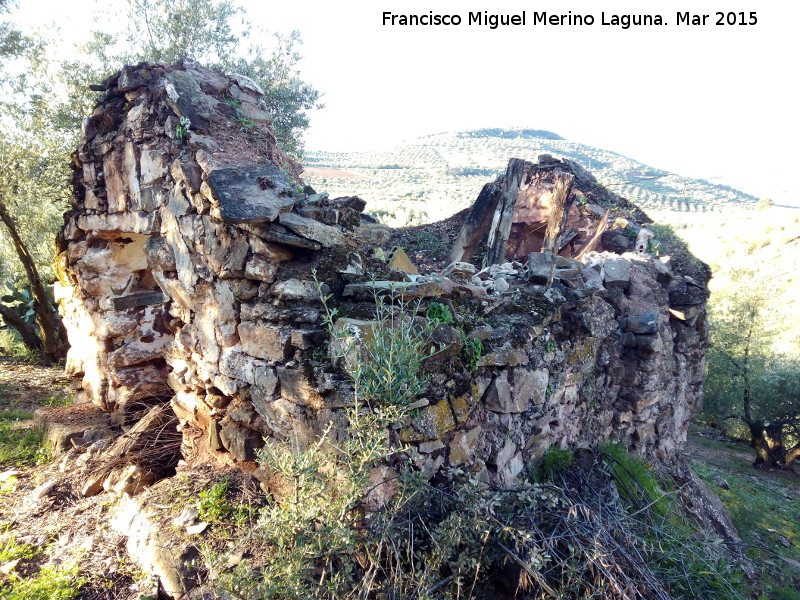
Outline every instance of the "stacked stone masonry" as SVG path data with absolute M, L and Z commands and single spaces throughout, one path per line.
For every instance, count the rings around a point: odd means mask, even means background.
M 375 246 L 385 243 L 390 232 L 362 216 L 366 203 L 356 197 L 330 199 L 300 181 L 299 168 L 276 145 L 260 88 L 243 76 L 227 77 L 188 61 L 172 68 L 145 64 L 127 68 L 106 83 L 103 99 L 85 125 L 83 142 L 75 155 L 75 197 L 59 238 L 59 298 L 71 344 L 67 372 L 80 381 L 83 396 L 126 426 L 149 406 L 169 402 L 183 427 L 185 447 L 193 452 L 228 453 L 237 461 L 254 461 L 265 436 L 304 444 L 319 437 L 332 422 L 334 436 L 347 435 L 345 408 L 352 402 L 352 387 L 341 369 L 332 369 L 324 326 L 321 293 L 345 315 L 337 328 L 370 327 L 376 294 L 399 290 L 406 301 L 419 300 L 418 317 L 433 301 L 450 306 L 455 322 L 438 326 L 435 339 L 445 348 L 423 363 L 430 382 L 407 421 L 395 424 L 388 433 L 393 443 L 414 445 L 420 466 L 432 472 L 452 464 L 479 472 L 489 482 L 507 486 L 551 446 L 593 446 L 606 439 L 620 440 L 633 450 L 666 461 L 683 446 L 689 419 L 701 403 L 705 334 L 706 270 L 675 269 L 676 263 L 647 254 L 647 217 L 597 186 L 590 174 L 569 161 L 546 158 L 521 166 L 535 176 L 522 180 L 519 195 L 537 203 L 515 212 L 508 245 L 511 251 L 501 263 L 456 261 L 438 274 L 420 275 L 392 268 L 375 257 Z M 574 175 L 568 213 L 569 234 L 555 253 L 541 252 L 541 236 L 537 240 L 519 241 L 527 228 L 548 223 L 547 173 L 555 169 Z M 475 366 L 462 358 L 464 340 L 481 339 L 483 351 Z M 521 194 L 525 185 L 543 186 L 536 194 Z

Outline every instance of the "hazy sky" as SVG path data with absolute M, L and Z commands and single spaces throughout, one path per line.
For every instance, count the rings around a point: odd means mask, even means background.
M 392 0 L 375 2 L 263 1 L 242 2 L 251 21 L 266 30 L 300 30 L 303 40 L 302 76 L 324 93 L 325 109 L 314 112 L 305 143 L 308 149 L 355 150 L 394 145 L 421 135 L 482 127 L 528 127 L 552 130 L 568 139 L 605 148 L 686 176 L 720 178 L 756 195 L 800 203 L 800 192 L 793 176 L 798 167 L 800 131 L 798 112 L 799 2 L 717 0 L 629 2 L 614 0 L 588 2 L 452 1 L 407 2 Z M 68 36 L 79 32 L 94 4 L 91 0 L 67 3 L 24 0 L 22 10 L 37 20 L 58 20 Z M 456 14 L 463 18 L 462 26 L 383 26 L 382 12 Z M 465 24 L 470 10 L 516 15 L 526 10 L 527 26 L 491 28 Z M 660 14 L 668 25 L 626 29 L 601 25 L 603 11 L 609 21 L 612 14 Z M 533 26 L 533 12 L 593 14 L 594 26 Z M 715 26 L 715 11 L 744 12 L 746 21 L 754 9 L 758 23 L 753 26 Z M 705 26 L 678 26 L 676 10 L 710 15 Z

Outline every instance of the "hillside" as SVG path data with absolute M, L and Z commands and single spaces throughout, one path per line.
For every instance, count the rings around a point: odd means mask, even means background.
M 700 218 L 693 214 L 653 210 L 648 214 L 658 222 L 670 224 L 677 235 L 686 242 L 691 252 L 710 266 L 714 275 L 709 285 L 712 293 L 711 303 L 726 296 L 731 288 L 742 284 L 735 281 L 736 274 L 741 271 L 753 273 L 751 279 L 770 290 L 771 303 L 767 323 L 776 333 L 773 340 L 776 349 L 785 352 L 795 348 L 800 335 L 800 296 L 798 292 L 800 281 L 795 264 L 800 253 L 800 208 L 776 207 L 764 210 L 705 214 Z
M 726 186 L 716 185 L 704 180 L 692 179 L 658 169 L 616 153 L 560 138 L 557 134 L 548 131 L 524 129 L 483 129 L 474 131 L 436 134 L 420 138 L 406 145 L 379 152 L 333 152 L 311 151 L 307 152 L 305 178 L 319 191 L 328 191 L 332 196 L 357 194 L 368 201 L 368 210 L 396 226 L 442 219 L 471 204 L 484 184 L 502 172 L 511 157 L 533 160 L 542 152 L 572 160 L 590 170 L 603 185 L 644 208 L 691 212 L 715 212 L 737 208 L 753 208 L 758 198 Z

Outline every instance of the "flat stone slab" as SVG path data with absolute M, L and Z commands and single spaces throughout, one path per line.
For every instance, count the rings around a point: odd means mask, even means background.
M 218 169 L 209 173 L 207 182 L 215 199 L 219 202 L 221 216 L 224 221 L 232 223 L 242 223 L 263 224 L 275 221 L 281 213 L 290 211 L 300 196 L 285 176 L 278 168 L 271 165 L 249 165 L 241 167 Z
M 298 235 L 318 243 L 323 247 L 327 248 L 345 245 L 347 240 L 340 230 L 336 227 L 324 224 L 315 220 L 293 213 L 286 212 L 280 215 L 279 222 L 291 230 Z
M 71 449 L 74 440 L 75 444 L 80 445 L 115 435 L 109 414 L 93 404 L 86 403 L 63 407 L 45 408 L 37 410 L 34 414 L 34 425 L 45 432 L 45 439 L 49 444 L 55 457 Z
M 119 310 L 159 304 L 166 302 L 167 298 L 161 291 L 154 291 L 152 292 L 136 292 L 122 296 L 111 298 L 111 302 L 115 310 Z

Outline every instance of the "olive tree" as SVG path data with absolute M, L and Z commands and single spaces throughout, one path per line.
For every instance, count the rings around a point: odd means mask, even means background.
M 183 57 L 196 59 L 209 66 L 250 76 L 265 89 L 265 101 L 273 116 L 277 139 L 288 153 L 298 158 L 302 147 L 300 136 L 309 125 L 305 111 L 318 105 L 319 92 L 301 80 L 296 67 L 300 58 L 295 48 L 301 42 L 297 33 L 276 37 L 272 50 L 246 41 L 250 26 L 245 20 L 237 21 L 244 11 L 230 0 L 124 0 L 123 9 L 103 21 L 105 29 L 94 31 L 78 57 L 59 62 L 49 57 L 47 32 L 25 33 L 6 19 L 0 21 L 0 224 L 0 285 L 15 288 L 18 298 L 30 298 L 20 315 L 20 304 L 0 304 L 0 312 L 6 325 L 16 329 L 27 347 L 41 352 L 48 361 L 64 355 L 66 342 L 45 284 L 53 279 L 54 239 L 70 197 L 69 174 L 70 154 L 77 144 L 82 119 L 91 110 L 96 98 L 88 86 L 99 82 L 124 65 L 145 61 L 173 63 Z M 10 16 L 13 2 L 0 0 L 0 18 Z
M 774 330 L 769 323 L 770 304 L 775 295 L 768 284 L 751 271 L 741 271 L 733 275 L 729 287 L 710 308 L 710 339 L 705 386 L 705 410 L 721 421 L 731 419 L 740 421 L 747 429 L 755 456 L 755 465 L 791 468 L 800 453 L 800 362 L 796 353 L 778 352 L 773 345 Z
M 284 151 L 296 158 L 300 157 L 302 149 L 302 132 L 310 126 L 306 110 L 322 106 L 319 102 L 320 93 L 300 77 L 298 66 L 301 56 L 296 48 L 302 43 L 298 31 L 285 35 L 275 32 L 270 46 L 253 42 L 251 32 L 255 27 L 244 18 L 244 10 L 229 0 L 127 0 L 127 26 L 120 36 L 123 42 L 105 32 L 95 32 L 93 43 L 88 47 L 105 70 L 116 70 L 124 64 L 145 61 L 170 64 L 184 58 L 192 58 L 207 66 L 248 76 L 258 83 L 265 92 L 264 100 L 274 119 L 273 124 L 276 136 Z M 121 50 L 115 55 L 108 50 L 116 44 Z
M 53 85 L 46 68 L 43 42 L 25 35 L 5 20 L 0 25 L 0 156 L 0 274 L 6 289 L 17 293 L 3 296 L 0 312 L 6 325 L 18 331 L 25 345 L 32 350 L 40 352 L 48 362 L 64 356 L 66 341 L 46 283 L 53 278 L 53 245 L 56 231 L 68 197 L 68 156 L 75 139 L 74 122 L 64 122 L 65 112 L 60 101 L 54 100 Z M 18 298 L 25 300 L 24 306 L 8 304 Z M 2 3 L 0 11 L 8 9 L 7 3 Z

